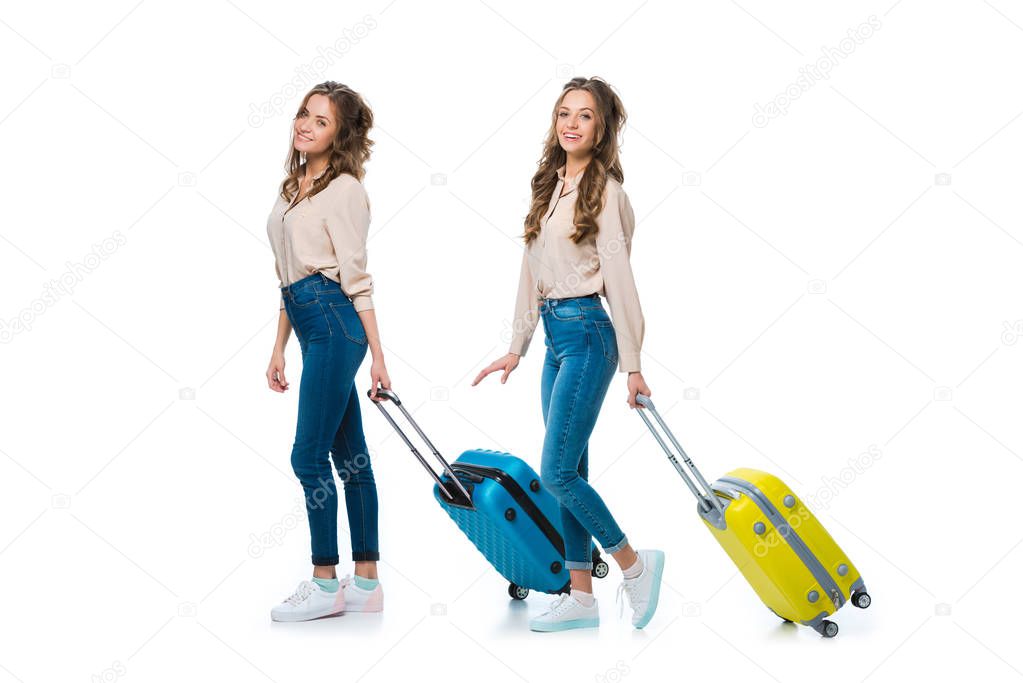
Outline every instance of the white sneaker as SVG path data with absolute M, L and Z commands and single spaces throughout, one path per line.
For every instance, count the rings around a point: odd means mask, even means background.
M 341 590 L 344 594 L 345 611 L 350 612 L 381 612 L 383 608 L 383 597 L 382 586 L 378 583 L 374 589 L 368 590 L 358 587 L 352 576 L 345 576 L 340 582 Z
M 340 589 L 334 593 L 323 590 L 316 582 L 307 580 L 300 583 L 293 594 L 271 609 L 271 620 L 277 621 L 295 622 L 309 620 L 345 611 L 345 598 L 344 591 Z
M 641 558 L 644 568 L 640 576 L 633 579 L 624 579 L 619 588 L 617 597 L 619 601 L 624 591 L 633 610 L 632 622 L 635 628 L 640 629 L 644 628 L 652 618 L 657 607 L 665 557 L 663 551 L 657 550 L 640 550 L 636 552 Z
M 552 602 L 548 611 L 530 620 L 530 629 L 539 632 L 551 632 L 582 628 L 593 628 L 599 626 L 599 612 L 596 599 L 591 607 L 586 607 L 577 599 L 569 594 L 562 594 Z

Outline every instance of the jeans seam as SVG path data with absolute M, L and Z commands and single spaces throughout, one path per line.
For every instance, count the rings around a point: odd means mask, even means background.
M 566 493 L 571 497 L 575 508 L 582 510 L 585 514 L 586 518 L 591 522 L 592 526 L 598 530 L 603 538 L 607 536 L 607 531 L 593 515 L 591 511 L 586 506 L 582 504 L 579 498 L 570 490 L 566 489 Z M 574 515 L 576 514 L 573 509 L 568 510 Z
M 627 535 L 623 534 L 622 538 L 619 542 L 606 547 L 602 545 L 602 547 L 606 553 L 611 554 L 615 553 L 619 551 L 625 547 L 628 543 Z
M 574 505 L 585 513 L 586 517 L 591 523 L 600 533 L 602 537 L 606 537 L 608 532 L 597 519 L 589 508 L 585 506 L 577 496 L 571 491 L 566 492 L 572 497 Z
M 612 364 L 617 364 L 618 360 L 618 351 L 616 347 L 614 357 L 609 356 L 607 352 L 608 348 L 603 336 L 600 331 L 600 327 L 605 327 L 610 328 L 612 335 L 616 334 L 612 321 L 600 321 L 594 320 L 594 330 L 600 340 L 605 360 Z
M 360 544 L 362 547 L 362 552 L 366 552 L 366 535 L 364 497 L 362 488 L 364 484 L 361 480 L 358 484 L 359 491 L 360 519 Z M 346 434 L 344 440 L 346 451 L 349 457 L 347 461 L 352 462 L 352 455 L 350 446 Z M 360 476 L 362 472 L 358 472 L 355 476 Z
M 318 396 L 322 397 L 324 394 L 324 387 L 326 380 L 327 365 L 321 363 L 319 368 L 318 385 Z M 319 402 L 318 429 L 314 430 L 314 437 L 318 437 L 319 432 L 320 432 L 325 421 L 326 403 L 322 398 Z M 328 453 L 328 476 L 333 484 L 333 472 L 329 466 L 329 450 Z M 333 554 L 328 557 L 332 558 L 338 555 L 335 541 L 333 550 Z M 317 450 L 318 444 L 314 438 L 314 458 Z M 336 499 L 336 484 L 335 486 L 335 501 Z M 322 477 L 318 477 L 321 482 L 323 481 Z M 307 515 L 310 513 L 307 508 Z
M 328 331 L 328 336 L 333 338 L 333 332 L 326 312 L 323 307 L 322 301 L 317 296 L 317 302 L 320 307 L 321 313 L 326 324 Z

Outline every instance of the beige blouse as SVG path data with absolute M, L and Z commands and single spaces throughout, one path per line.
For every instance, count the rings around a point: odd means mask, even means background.
M 366 244 L 370 219 L 368 197 L 362 184 L 353 175 L 343 174 L 333 180 L 320 193 L 304 198 L 289 211 L 289 202 L 279 196 L 269 215 L 267 231 L 275 259 L 275 267 L 281 288 L 318 272 L 339 283 L 342 291 L 352 299 L 356 311 L 372 309 L 373 282 L 366 270 Z M 280 308 L 284 308 L 283 295 Z
M 576 244 L 569 238 L 575 231 L 574 219 L 576 187 L 583 173 L 569 180 L 566 196 L 560 196 L 566 186 L 564 165 L 558 169 L 558 180 L 538 235 L 524 250 L 518 292 L 512 326 L 511 353 L 524 356 L 538 320 L 540 301 L 545 298 L 567 298 L 597 293 L 606 297 L 615 329 L 619 355 L 619 372 L 640 371 L 640 354 L 644 331 L 644 321 L 629 259 L 635 223 L 633 209 L 620 183 L 609 177 L 606 183 L 603 209 L 597 219 L 598 233 Z

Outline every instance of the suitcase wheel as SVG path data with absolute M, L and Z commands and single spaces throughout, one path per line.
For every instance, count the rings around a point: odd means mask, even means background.
M 828 620 L 823 620 L 820 624 L 817 630 L 824 638 L 833 638 L 838 634 L 839 628 L 836 623 Z
M 871 603 L 871 598 L 869 594 L 863 591 L 857 591 L 852 597 L 852 601 L 855 606 L 861 609 L 865 609 L 869 607 Z
M 600 578 L 605 578 L 609 573 L 609 565 L 605 561 L 601 560 L 594 564 L 593 568 L 591 573 L 593 577 Z
M 529 594 L 529 589 L 517 585 L 513 583 L 510 583 L 508 589 L 508 593 L 511 598 L 515 600 L 524 600 Z

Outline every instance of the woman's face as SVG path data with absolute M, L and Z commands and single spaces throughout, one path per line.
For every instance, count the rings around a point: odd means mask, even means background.
M 596 125 L 596 104 L 594 98 L 587 90 L 572 90 L 565 95 L 557 112 L 556 132 L 562 149 L 570 156 L 587 156 L 591 154 L 595 143 Z
M 326 152 L 331 146 L 336 133 L 338 124 L 333 113 L 330 99 L 320 94 L 314 94 L 309 99 L 304 109 L 299 112 L 294 122 L 293 143 L 295 150 L 313 156 Z

